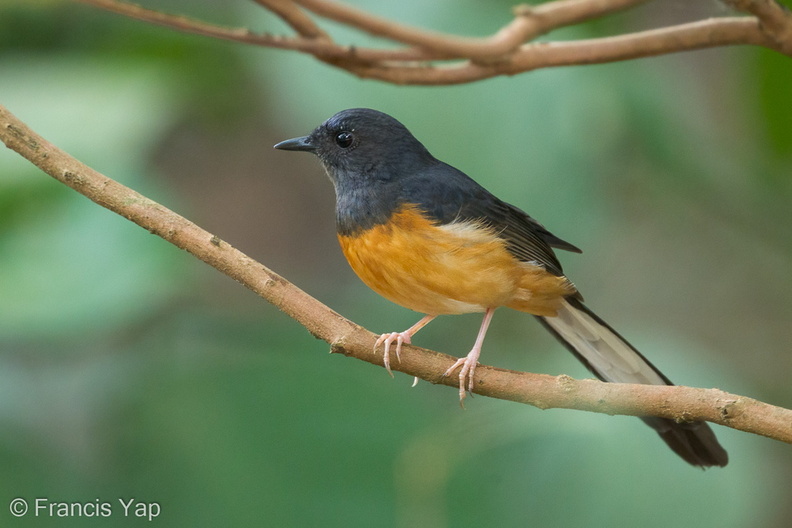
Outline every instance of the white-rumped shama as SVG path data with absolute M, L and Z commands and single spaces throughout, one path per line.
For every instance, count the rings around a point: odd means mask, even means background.
M 438 315 L 484 312 L 484 318 L 472 351 L 446 371 L 446 376 L 458 368 L 460 398 L 474 388 L 474 375 L 486 331 L 496 307 L 504 306 L 531 314 L 602 381 L 672 386 L 669 380 L 618 333 L 585 306 L 574 284 L 566 277 L 552 248 L 581 252 L 577 247 L 555 236 L 523 211 L 495 197 L 464 173 L 436 159 L 396 118 L 372 109 L 351 109 L 338 112 L 308 135 L 275 144 L 277 149 L 313 152 L 318 156 L 335 188 L 337 234 L 345 257 L 363 282 L 384 297 L 400 305 L 427 315 L 410 329 L 381 335 L 375 347 L 384 344 L 384 365 L 389 368 L 389 351 L 394 342 L 397 357 L 402 343 L 410 343 L 412 336 Z M 729 457 L 705 422 L 680 423 L 664 418 L 642 417 L 681 458 L 697 467 L 726 466 Z

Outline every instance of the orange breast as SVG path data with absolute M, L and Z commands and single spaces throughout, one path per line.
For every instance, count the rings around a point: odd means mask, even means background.
M 506 249 L 505 243 L 493 230 L 472 222 L 456 223 L 440 226 L 423 216 L 415 206 L 408 205 L 396 212 L 386 224 L 377 226 L 357 236 L 338 236 L 342 250 L 353 269 L 365 284 L 384 297 L 402 306 L 422 313 L 435 315 L 480 312 L 490 307 L 507 306 L 539 315 L 554 315 L 562 297 L 575 292 L 574 287 L 566 278 L 554 276 L 538 266 L 518 261 Z

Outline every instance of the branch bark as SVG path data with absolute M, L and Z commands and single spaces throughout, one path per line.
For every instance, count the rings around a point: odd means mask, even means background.
M 650 30 L 593 39 L 568 41 L 532 42 L 538 37 L 561 27 L 566 27 L 634 7 L 650 0 L 553 0 L 536 6 L 520 5 L 513 8 L 513 19 L 489 37 L 477 38 L 441 33 L 398 23 L 333 0 L 253 0 L 286 22 L 295 31 L 296 36 L 261 34 L 245 28 L 228 28 L 178 15 L 159 12 L 120 0 L 77 0 L 84 3 L 130 17 L 185 32 L 261 46 L 292 50 L 310 54 L 322 61 L 362 77 L 398 84 L 440 85 L 466 83 L 502 75 L 512 75 L 537 69 L 562 66 L 605 63 L 728 45 L 749 45 L 762 46 L 792 57 L 792 14 L 774 0 L 723 0 L 748 16 L 715 18 Z M 341 45 L 320 28 L 313 16 L 334 21 L 395 43 L 397 48 L 376 48 Z
M 338 314 L 263 265 L 176 213 L 81 163 L 34 132 L 0 104 L 0 140 L 49 175 L 100 205 L 124 217 L 186 251 L 237 281 L 280 309 L 307 329 L 314 336 L 327 342 L 334 352 L 382 366 L 382 355 L 373 353 L 373 346 L 377 336 Z M 512 371 L 481 365 L 476 371 L 475 393 L 482 395 L 529 404 L 542 409 L 565 408 L 608 414 L 663 417 L 680 421 L 703 420 L 792 444 L 792 411 L 755 400 L 714 389 L 605 383 L 594 380 L 576 380 L 566 376 L 553 376 Z M 457 376 L 443 377 L 442 373 L 452 365 L 456 358 L 414 346 L 405 346 L 394 369 L 436 384 L 457 386 Z

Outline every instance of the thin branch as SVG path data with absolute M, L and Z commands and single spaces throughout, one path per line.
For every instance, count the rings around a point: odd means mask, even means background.
M 150 9 L 131 3 L 114 0 L 76 0 L 81 2 L 132 18 L 184 32 L 200 35 L 262 46 L 291 49 L 313 53 L 319 50 L 306 45 L 310 40 L 255 33 L 246 28 L 229 28 L 197 20 L 186 16 L 167 13 Z
M 535 6 L 521 5 L 515 8 L 515 19 L 489 38 L 471 38 L 439 33 L 396 23 L 388 19 L 382 18 L 333 0 L 292 0 L 296 3 L 323 17 L 357 28 L 370 34 L 417 47 L 442 56 L 475 60 L 502 58 L 514 51 L 522 44 L 554 28 L 574 24 L 643 3 L 649 0 L 612 0 L 608 1 L 574 0 L 560 0 Z
M 399 84 L 445 85 L 466 83 L 503 75 L 513 75 L 542 68 L 614 62 L 625 60 L 728 45 L 744 44 L 767 45 L 770 39 L 759 29 L 759 23 L 755 18 L 743 17 L 713 19 L 618 36 L 563 42 L 538 43 L 525 45 L 506 62 L 485 64 L 469 62 L 437 67 L 415 66 L 397 66 L 383 67 L 377 64 L 362 65 L 348 65 L 349 70 L 359 76 Z
M 4 107 L 0 105 L 0 140 L 51 176 L 102 206 L 121 215 L 226 274 L 279 308 L 302 325 L 312 334 L 330 344 L 331 351 L 382 366 L 382 355 L 373 353 L 372 348 L 377 336 L 341 316 L 283 278 L 210 233 L 161 205 L 84 165 L 34 132 Z M 792 444 L 792 411 L 716 389 L 605 383 L 594 380 L 575 380 L 566 376 L 553 376 L 515 372 L 481 365 L 476 371 L 476 394 L 525 403 L 541 408 L 569 408 L 601 413 L 664 417 L 680 421 L 703 420 Z M 394 369 L 434 383 L 456 386 L 458 378 L 441 376 L 456 358 L 413 346 L 406 345 Z
M 774 0 L 725 0 L 727 4 L 731 5 L 736 9 L 740 11 L 752 14 L 760 21 L 760 28 L 765 33 L 774 41 L 779 51 L 788 55 L 792 55 L 792 12 Z
M 550 67 L 605 63 L 728 45 L 758 45 L 792 56 L 792 14 L 773 0 L 727 0 L 731 5 L 754 16 L 724 17 L 615 36 L 583 40 L 530 43 L 533 39 L 555 29 L 575 24 L 641 4 L 648 0 L 556 0 L 533 6 L 520 5 L 514 8 L 514 19 L 488 38 L 463 37 L 435 32 L 397 23 L 332 0 L 254 0 L 259 4 L 275 13 L 294 29 L 298 36 L 284 36 L 255 33 L 246 28 L 230 28 L 145 8 L 119 0 L 77 0 L 119 14 L 182 31 L 255 45 L 299 51 L 359 76 L 393 83 L 434 85 L 463 83 Z M 403 46 L 391 49 L 338 45 L 299 5 L 317 15 L 393 41 Z
M 217 25 L 198 20 L 182 15 L 172 14 L 150 9 L 134 4 L 117 0 L 76 0 L 76 1 L 104 9 L 127 17 L 184 32 L 253 45 L 298 51 L 311 54 L 321 59 L 356 61 L 362 63 L 377 61 L 415 61 L 437 59 L 419 50 L 410 49 L 392 50 L 382 50 L 367 48 L 354 48 L 337 44 L 319 35 L 315 38 L 290 37 L 286 36 L 257 33 L 247 28 L 234 28 Z M 293 18 L 288 18 L 290 25 L 299 23 Z M 308 27 L 300 26 L 300 31 L 309 31 Z
M 289 0 L 253 0 L 259 4 L 276 14 L 280 17 L 296 31 L 300 36 L 312 39 L 319 39 L 330 40 L 329 35 L 319 28 L 310 17 L 297 7 L 294 3 Z

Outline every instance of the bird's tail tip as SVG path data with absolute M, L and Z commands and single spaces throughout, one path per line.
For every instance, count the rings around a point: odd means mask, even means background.
M 539 321 L 569 350 L 601 380 L 611 382 L 674 385 L 668 378 L 617 332 L 576 298 L 567 298 L 556 317 L 538 317 Z M 711 428 L 704 422 L 679 423 L 671 419 L 654 417 L 642 417 L 643 421 L 655 430 L 672 450 L 688 463 L 701 467 L 722 467 L 728 464 L 728 454 L 720 444 Z

